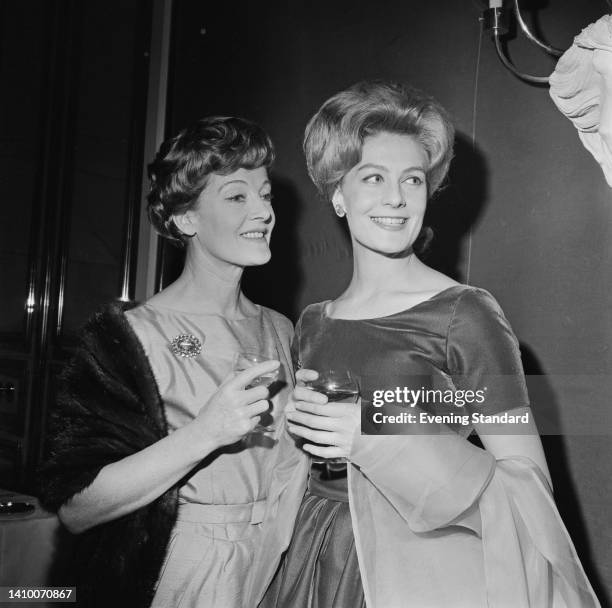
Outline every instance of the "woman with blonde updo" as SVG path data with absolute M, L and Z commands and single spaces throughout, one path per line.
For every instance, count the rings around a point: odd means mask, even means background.
M 460 284 L 423 263 L 417 251 L 428 201 L 444 179 L 451 160 L 454 130 L 443 107 L 421 91 L 391 83 L 366 81 L 333 96 L 325 102 L 306 127 L 304 149 L 310 177 L 350 231 L 354 271 L 348 287 L 336 299 L 308 305 L 297 324 L 293 346 L 297 384 L 288 414 L 289 430 L 321 465 L 313 462 L 289 549 L 260 608 L 583 608 L 599 606 L 553 502 L 549 472 L 529 405 L 517 341 L 496 299 L 482 288 Z M 348 370 L 360 382 L 361 408 L 353 402 L 333 401 L 333 390 L 321 391 L 319 372 Z M 433 395 L 432 400 L 397 401 L 402 388 Z M 483 449 L 466 440 L 472 430 L 479 435 Z M 390 395 L 391 404 L 375 401 L 378 394 Z

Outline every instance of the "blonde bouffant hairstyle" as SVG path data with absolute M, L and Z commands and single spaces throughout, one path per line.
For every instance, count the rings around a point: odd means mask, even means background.
M 360 162 L 365 138 L 384 132 L 414 137 L 423 147 L 428 157 L 427 180 L 429 197 L 439 188 L 447 173 L 453 154 L 454 128 L 444 108 L 433 98 L 417 89 L 394 83 L 374 81 L 359 83 L 329 98 L 308 123 L 305 131 L 304 148 L 309 175 L 323 197 L 330 200 L 346 173 Z

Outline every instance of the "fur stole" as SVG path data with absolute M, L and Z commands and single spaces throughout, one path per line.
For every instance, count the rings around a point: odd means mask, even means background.
M 163 405 L 152 370 L 142 347 L 123 312 L 126 306 L 111 304 L 92 317 L 85 327 L 75 354 L 61 375 L 56 405 L 51 413 L 48 435 L 48 454 L 40 472 L 41 502 L 46 508 L 55 511 L 75 494 L 87 487 L 104 466 L 141 450 L 167 435 L 167 425 Z M 178 492 L 175 486 L 148 505 L 130 514 L 93 528 L 75 537 L 76 552 L 75 569 L 78 602 L 80 606 L 94 607 L 123 606 L 133 608 L 143 608 L 150 605 L 170 534 L 176 520 L 178 499 Z

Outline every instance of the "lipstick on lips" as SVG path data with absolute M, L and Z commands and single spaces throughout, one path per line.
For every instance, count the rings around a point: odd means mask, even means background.
M 264 240 L 269 230 L 265 229 L 259 230 L 252 230 L 241 233 L 240 232 L 240 236 L 252 241 Z
M 393 230 L 398 231 L 402 229 L 408 221 L 408 217 L 386 216 L 370 216 L 371 221 L 372 221 L 378 226 L 384 229 L 389 230 Z

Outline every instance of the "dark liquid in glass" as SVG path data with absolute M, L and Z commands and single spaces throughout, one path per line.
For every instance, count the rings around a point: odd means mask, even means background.
M 316 391 L 326 395 L 329 402 L 338 402 L 342 401 L 349 402 L 355 402 L 358 396 L 358 391 L 355 389 L 348 389 L 344 388 L 332 389 L 324 387 L 313 387 Z

